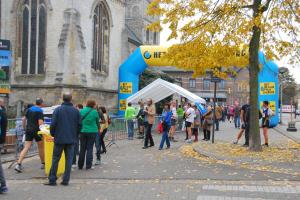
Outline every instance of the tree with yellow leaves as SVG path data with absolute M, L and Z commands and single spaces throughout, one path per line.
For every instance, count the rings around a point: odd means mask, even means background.
M 171 33 L 168 39 L 180 38 L 180 44 L 174 45 L 170 48 L 166 57 L 171 63 L 174 66 L 188 70 L 193 70 L 195 76 L 203 75 L 208 71 L 212 71 L 219 77 L 226 78 L 226 73 L 220 71 L 220 66 L 224 70 L 229 69 L 233 66 L 244 67 L 249 66 L 250 83 L 250 105 L 258 105 L 258 79 L 259 67 L 258 54 L 259 50 L 263 50 L 268 59 L 279 59 L 283 57 L 290 58 L 291 63 L 298 64 L 300 60 L 299 30 L 300 18 L 300 13 L 299 0 L 153 0 L 148 9 L 148 14 L 154 16 L 161 16 L 160 20 L 150 25 L 149 28 L 154 31 L 162 31 L 161 23 L 169 26 Z M 252 106 L 250 117 L 250 149 L 256 151 L 261 150 L 261 145 L 259 129 L 259 119 L 257 106 Z M 246 50 L 245 55 L 239 57 L 241 51 L 241 47 Z

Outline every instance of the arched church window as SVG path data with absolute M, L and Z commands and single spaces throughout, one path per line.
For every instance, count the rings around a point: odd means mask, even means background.
M 110 35 L 109 22 L 109 17 L 108 12 L 106 6 L 102 3 L 98 3 L 94 10 L 93 21 L 93 50 L 92 67 L 95 71 L 102 72 L 108 72 L 109 58 L 109 39 Z
M 47 15 L 46 6 L 44 0 L 22 0 L 19 8 L 18 21 L 19 19 L 18 36 L 19 43 L 18 57 L 21 57 L 21 74 L 42 74 L 45 72 L 44 67 L 45 69 L 44 62 L 45 64 L 46 52 L 45 50 L 46 46 L 46 27 Z

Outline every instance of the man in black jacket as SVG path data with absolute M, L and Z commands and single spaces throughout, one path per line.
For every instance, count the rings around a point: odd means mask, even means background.
M 65 154 L 65 158 L 66 162 L 64 175 L 61 184 L 67 186 L 69 183 L 72 164 L 74 153 L 74 146 L 76 142 L 77 135 L 81 127 L 81 119 L 79 111 L 75 108 L 71 102 L 73 96 L 69 93 L 65 93 L 63 96 L 63 102 L 61 106 L 55 109 L 52 117 L 52 121 L 50 129 L 51 134 L 54 138 L 54 147 L 52 165 L 49 176 L 49 182 L 44 185 L 56 186 L 58 164 L 60 159 L 63 152 L 63 150 Z
M 0 131 L 1 131 L 0 134 L 0 194 L 5 193 L 8 191 L 6 184 L 6 180 L 5 179 L 3 170 L 2 166 L 1 157 L 1 150 L 5 142 L 7 127 L 7 117 L 5 111 L 6 110 L 2 108 L 2 105 L 0 108 L 0 126 L 1 124 Z

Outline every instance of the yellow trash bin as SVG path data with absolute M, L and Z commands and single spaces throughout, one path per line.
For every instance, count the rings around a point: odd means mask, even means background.
M 52 164 L 53 153 L 54 145 L 54 138 L 48 133 L 44 131 L 40 131 L 39 134 L 43 135 L 44 146 L 45 164 L 45 173 L 48 177 L 49 175 Z M 65 169 L 65 156 L 64 151 L 59 162 L 57 173 L 57 176 L 61 176 L 64 173 Z

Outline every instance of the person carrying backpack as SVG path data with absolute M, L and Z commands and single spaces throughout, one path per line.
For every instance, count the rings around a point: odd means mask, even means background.
M 1 106 L 0 108 L 0 126 L 1 124 L 0 131 L 0 194 L 6 193 L 8 192 L 8 188 L 7 187 L 6 182 L 2 165 L 1 156 L 1 151 L 5 142 L 7 127 L 7 117 L 5 111 Z
M 162 151 L 165 141 L 167 145 L 167 149 L 170 148 L 170 141 L 168 135 L 168 133 L 171 127 L 171 123 L 172 113 L 170 110 L 170 106 L 169 104 L 165 104 L 163 114 L 162 112 L 161 123 L 162 123 L 163 131 L 161 142 L 159 148 L 160 151 L 161 149 Z

